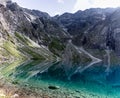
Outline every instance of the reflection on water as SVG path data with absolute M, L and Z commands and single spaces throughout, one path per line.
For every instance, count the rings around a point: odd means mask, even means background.
M 110 72 L 108 73 L 106 73 L 105 69 L 106 69 L 105 67 L 101 65 L 97 65 L 90 68 L 81 73 L 80 72 L 74 73 L 74 71 L 80 66 L 74 65 L 71 66 L 73 67 L 69 67 L 69 65 L 64 65 L 60 62 L 52 62 L 42 61 L 44 62 L 36 61 L 28 61 L 22 64 L 21 65 L 19 61 L 17 61 L 9 65 L 7 65 L 1 66 L 0 71 L 1 69 L 1 74 L 8 78 L 9 78 L 20 83 L 27 83 L 33 86 L 34 87 L 45 87 L 49 85 L 57 85 L 61 87 L 61 88 L 65 88 L 75 90 L 81 90 L 94 93 L 98 95 L 112 96 L 110 97 L 113 98 L 113 96 L 117 96 L 116 98 L 119 96 L 120 98 L 120 66 L 114 66 Z M 68 73 L 69 74 L 71 75 L 70 79 L 67 77 L 69 77 Z

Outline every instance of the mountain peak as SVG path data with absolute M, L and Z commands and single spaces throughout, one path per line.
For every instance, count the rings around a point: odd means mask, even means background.
M 5 7 L 7 3 L 12 2 L 11 0 L 0 0 L 0 4 L 4 5 Z

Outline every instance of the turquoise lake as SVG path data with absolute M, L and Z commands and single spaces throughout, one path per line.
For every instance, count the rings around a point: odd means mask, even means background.
M 1 69 L 1 74 L 6 78 L 8 78 L 17 83 L 30 85 L 31 86 L 39 89 L 44 88 L 48 89 L 48 86 L 52 85 L 55 86 L 59 86 L 63 91 L 63 93 L 66 89 L 70 92 L 75 91 L 78 97 L 79 97 L 79 93 L 82 92 L 84 95 L 85 93 L 86 98 L 120 98 L 120 66 L 118 65 L 112 66 L 110 71 L 108 72 L 105 71 L 105 66 L 101 65 L 95 65 L 90 68 L 87 69 L 83 72 L 82 73 L 78 72 L 74 73 L 71 69 L 65 69 L 66 67 L 64 64 L 63 66 L 61 62 L 47 62 L 33 61 L 29 61 L 17 66 L 13 65 L 15 64 L 1 66 L 0 71 Z M 69 74 L 72 72 L 74 74 Z

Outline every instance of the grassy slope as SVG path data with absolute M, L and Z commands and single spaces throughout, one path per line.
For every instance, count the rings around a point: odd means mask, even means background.
M 3 39 L 2 43 L 3 43 L 0 47 L 1 49 L 2 47 L 2 51 L 0 52 L 0 56 L 1 55 L 5 58 L 7 59 L 4 63 L 0 64 L 1 67 L 0 68 L 2 67 L 1 73 L 5 76 L 7 77 L 11 74 L 14 73 L 15 69 L 22 64 L 28 60 L 34 60 L 39 61 L 39 63 L 43 61 L 55 60 L 55 58 L 50 51 L 36 44 L 28 38 L 21 34 L 17 33 L 14 34 L 16 35 L 9 35 L 5 36 L 8 38 L 4 39 Z M 4 60 L 2 57 L 1 61 L 2 59 Z

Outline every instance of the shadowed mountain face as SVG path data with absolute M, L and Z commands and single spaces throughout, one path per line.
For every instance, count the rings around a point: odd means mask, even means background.
M 83 11 L 79 11 L 74 14 L 66 13 L 60 16 L 53 17 L 55 18 L 58 23 L 62 25 L 73 37 L 73 40 L 74 44 L 81 46 L 83 46 L 84 45 L 89 47 L 89 48 L 106 49 L 108 47 L 113 50 L 119 54 L 118 49 L 119 45 L 117 45 L 118 41 L 118 39 L 116 37 L 119 31 L 119 18 L 116 17 L 119 17 L 120 9 L 114 9 L 110 8 L 102 9 L 96 8 L 98 9 L 90 9 Z

